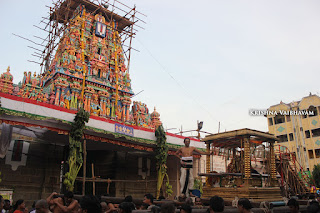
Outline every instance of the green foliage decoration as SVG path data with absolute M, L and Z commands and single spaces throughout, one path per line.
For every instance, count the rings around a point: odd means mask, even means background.
M 83 135 L 83 131 L 85 127 L 85 122 L 86 124 L 89 120 L 90 114 L 87 112 L 82 108 L 80 108 L 76 115 L 73 123 L 72 124 L 69 137 L 69 155 L 68 160 L 69 170 L 65 175 L 64 183 L 68 191 L 73 191 L 74 187 L 74 183 L 79 171 L 81 168 L 83 163 L 82 152 L 82 145 L 81 140 Z
M 163 183 L 164 177 L 166 177 L 166 185 L 165 183 L 166 188 L 166 192 L 167 196 L 168 196 L 172 195 L 173 191 L 172 192 L 172 187 L 169 182 L 169 178 L 167 172 L 167 167 L 166 165 L 168 153 L 168 146 L 166 142 L 166 134 L 164 130 L 162 125 L 161 125 L 155 130 L 155 135 L 157 139 L 157 145 L 154 151 L 155 153 L 155 157 L 157 162 L 156 164 L 158 173 L 157 186 L 157 193 L 156 195 L 157 199 L 160 195 L 160 191 Z
M 315 164 L 312 172 L 312 179 L 313 179 L 316 186 L 316 187 L 320 187 L 320 164 L 317 164 L 316 166 Z
M 200 177 L 198 177 L 194 179 L 194 187 L 192 188 L 197 189 L 199 190 L 202 195 L 203 193 L 203 186 L 202 181 Z

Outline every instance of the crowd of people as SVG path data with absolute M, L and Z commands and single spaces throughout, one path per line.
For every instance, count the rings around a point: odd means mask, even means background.
M 132 196 L 127 196 L 120 204 L 116 204 L 109 202 L 101 201 L 98 196 L 89 195 L 83 196 L 79 201 L 75 199 L 72 192 L 67 192 L 60 198 L 57 193 L 53 192 L 47 199 L 42 199 L 34 202 L 32 209 L 28 210 L 26 207 L 24 200 L 18 199 L 13 206 L 11 205 L 9 200 L 4 200 L 0 194 L 0 213 L 76 213 L 74 212 L 83 213 L 132 213 L 133 210 L 145 210 L 154 213 L 176 213 L 176 204 L 172 201 L 164 200 L 156 205 L 154 203 L 154 197 L 150 194 L 145 194 L 142 204 L 138 206 L 134 204 Z M 224 199 L 218 196 L 213 196 L 209 202 L 209 207 L 207 207 L 207 213 L 213 213 L 224 212 L 225 206 Z M 180 213 L 192 213 L 192 210 L 200 206 L 200 199 L 195 199 L 194 203 L 187 199 L 178 206 Z M 246 198 L 240 198 L 237 202 L 237 208 L 239 213 L 250 213 L 252 208 L 253 208 L 251 202 Z M 314 213 L 320 212 L 320 206 L 318 201 L 311 196 L 309 196 L 309 203 L 307 208 L 307 212 Z M 298 197 L 292 197 L 287 203 L 291 213 L 300 213 Z
M 298 199 L 301 200 L 308 200 L 308 204 L 307 211 L 309 213 L 319 213 L 320 211 L 320 207 L 319 200 L 315 196 L 311 194 L 312 195 L 296 196 L 293 197 L 288 201 L 287 206 L 289 206 L 290 210 L 291 213 L 299 213 L 300 211 Z

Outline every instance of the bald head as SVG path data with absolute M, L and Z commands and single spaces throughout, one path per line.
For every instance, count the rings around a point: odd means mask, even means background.
M 108 207 L 106 202 L 102 202 L 100 203 L 102 211 L 104 213 L 107 211 Z
M 36 213 L 48 213 L 49 211 L 48 204 L 46 200 L 42 199 L 43 200 L 38 200 L 36 203 L 35 207 L 36 211 Z

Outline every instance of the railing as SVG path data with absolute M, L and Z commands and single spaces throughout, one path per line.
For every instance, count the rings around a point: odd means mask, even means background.
M 290 170 L 290 172 L 295 178 L 297 182 L 296 183 L 292 183 L 297 192 L 302 190 L 303 193 L 309 193 L 310 191 L 310 187 L 311 179 L 308 173 L 305 172 L 303 168 L 300 164 L 299 161 L 296 160 L 296 156 L 285 146 L 279 145 L 279 149 L 275 149 L 276 158 L 277 156 L 280 162 L 280 167 L 281 183 L 283 187 L 284 185 L 284 181 L 289 182 L 291 182 L 287 179 L 290 178 L 284 175 L 284 172 L 286 168 Z M 301 188 L 301 190 L 298 189 Z
M 92 189 L 92 194 L 96 195 L 96 189 L 99 186 L 95 187 L 95 186 L 102 183 L 106 184 L 104 188 L 106 188 L 105 194 L 110 194 L 110 188 L 112 183 L 114 183 L 114 189 L 116 192 L 116 194 L 124 196 L 131 194 L 140 194 L 142 195 L 148 193 L 155 193 L 156 191 L 156 186 L 157 180 L 143 179 L 145 180 L 124 180 L 106 179 L 95 177 L 97 178 L 86 178 L 85 182 L 91 182 L 93 186 Z M 76 177 L 76 181 L 82 182 L 84 178 L 80 177 Z M 172 180 L 171 179 L 170 184 L 176 184 L 176 180 Z

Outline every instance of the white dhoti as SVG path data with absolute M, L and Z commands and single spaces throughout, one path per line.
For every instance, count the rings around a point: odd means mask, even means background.
M 180 181 L 181 191 L 180 189 L 181 194 L 185 194 L 188 198 L 189 194 L 189 189 L 193 189 L 194 182 L 193 173 L 193 158 L 192 156 L 190 157 L 182 157 L 181 160 L 183 164 L 181 166 L 181 172 Z

